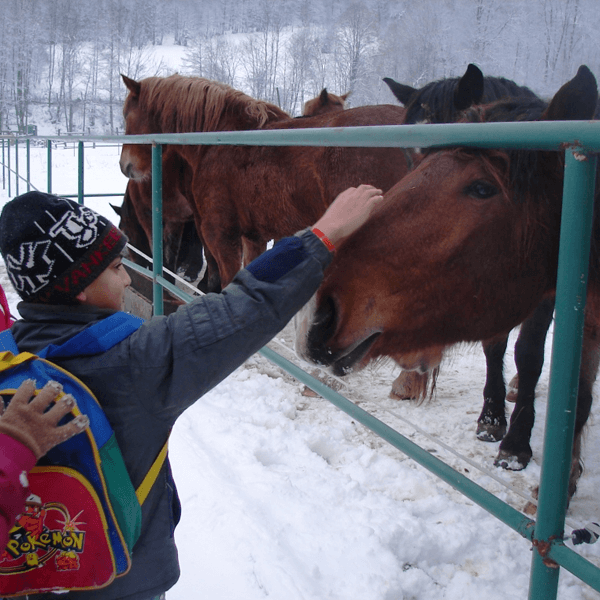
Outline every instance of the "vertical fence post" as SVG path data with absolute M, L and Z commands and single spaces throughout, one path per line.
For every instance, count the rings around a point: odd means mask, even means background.
M 78 200 L 79 204 L 84 205 L 84 145 L 83 141 L 79 141 L 78 144 Z
M 6 185 L 6 172 L 5 151 L 5 141 L 3 137 L 2 139 L 2 173 L 3 185 L 3 189 L 5 189 Z
M 558 588 L 559 566 L 544 560 L 544 554 L 550 544 L 562 542 L 567 504 L 567 490 L 570 471 L 581 356 L 593 210 L 597 157 L 571 148 L 566 153 L 556 297 L 556 315 L 553 340 L 548 401 L 538 505 L 529 593 L 529 600 L 555 600 Z
M 30 183 L 31 175 L 31 167 L 30 169 L 31 161 L 31 140 L 28 138 L 26 141 L 26 157 L 27 187 L 28 193 L 31 189 L 31 181 Z
M 52 142 L 49 138 L 47 141 L 47 191 L 50 195 L 52 192 Z
M 12 194 L 11 193 L 11 155 L 10 148 L 11 144 L 10 139 L 9 137 L 7 141 L 8 143 L 8 155 L 7 153 L 8 158 L 7 163 L 8 185 L 8 197 L 10 198 Z
M 15 138 L 15 188 L 16 196 L 20 195 L 19 194 L 19 151 L 18 138 Z
M 158 283 L 157 277 L 162 275 L 163 265 L 163 252 L 162 197 L 162 145 L 153 143 L 152 150 L 152 236 L 153 258 L 153 311 L 154 315 L 161 315 L 164 313 L 163 302 L 163 290 L 162 285 Z

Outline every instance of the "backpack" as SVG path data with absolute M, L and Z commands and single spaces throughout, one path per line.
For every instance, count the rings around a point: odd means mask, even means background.
M 138 490 L 133 487 L 112 429 L 100 405 L 89 388 L 77 378 L 48 359 L 96 354 L 107 350 L 133 333 L 143 320 L 123 312 L 119 312 L 84 330 L 60 346 L 50 345 L 37 355 L 19 351 L 9 330 L 0 333 L 0 393 L 8 401 L 24 379 L 34 379 L 39 390 L 49 379 L 61 382 L 64 392 L 75 396 L 77 405 L 65 419 L 71 419 L 82 412 L 89 417 L 90 425 L 88 429 L 51 449 L 28 474 L 30 494 L 24 511 L 17 518 L 5 550 L 0 556 L 0 597 L 60 591 L 98 589 L 109 585 L 114 579 L 128 572 L 131 566 L 131 551 L 140 534 L 141 522 L 141 505 L 149 492 L 166 458 L 167 444 L 162 449 Z

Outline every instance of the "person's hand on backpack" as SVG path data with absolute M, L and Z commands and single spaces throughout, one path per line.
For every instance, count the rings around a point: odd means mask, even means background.
M 63 395 L 50 409 L 46 410 L 62 391 L 62 387 L 59 383 L 52 381 L 47 383 L 32 400 L 35 393 L 35 381 L 26 379 L 20 386 L 7 407 L 0 400 L 0 432 L 10 436 L 30 448 L 38 459 L 47 453 L 51 448 L 81 432 L 90 424 L 87 416 L 82 414 L 65 424 L 58 427 L 58 422 L 75 407 L 75 399 L 69 394 Z

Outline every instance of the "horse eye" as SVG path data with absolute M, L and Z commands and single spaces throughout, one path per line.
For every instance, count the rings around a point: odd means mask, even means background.
M 487 199 L 499 193 L 499 191 L 497 187 L 487 182 L 483 181 L 475 181 L 467 186 L 464 191 L 465 194 L 477 199 Z

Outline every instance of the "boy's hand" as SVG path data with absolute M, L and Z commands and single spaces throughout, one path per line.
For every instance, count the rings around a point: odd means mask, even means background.
M 8 435 L 29 447 L 38 459 L 44 455 L 56 445 L 83 431 L 90 424 L 87 415 L 79 415 L 65 425 L 57 426 L 58 422 L 75 407 L 75 399 L 68 393 L 55 403 L 49 411 L 45 410 L 62 391 L 62 386 L 55 381 L 48 382 L 35 398 L 31 399 L 35 392 L 35 381 L 26 379 L 20 386 L 5 410 L 4 404 L 0 399 L 0 432 Z
M 339 194 L 321 218 L 313 226 L 323 232 L 335 246 L 342 240 L 364 224 L 382 198 L 382 191 L 370 185 L 362 185 L 356 188 L 350 188 Z

